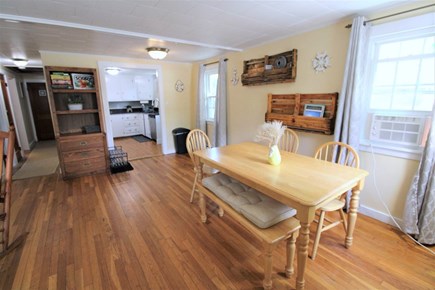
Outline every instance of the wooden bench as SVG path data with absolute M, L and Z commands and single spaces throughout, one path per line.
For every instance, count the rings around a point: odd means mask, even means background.
M 206 211 L 206 204 L 204 195 L 208 197 L 220 207 L 219 216 L 222 216 L 224 212 L 233 218 L 247 230 L 262 241 L 264 248 L 263 252 L 264 258 L 264 276 L 263 285 L 264 289 L 272 289 L 272 254 L 278 243 L 283 240 L 287 240 L 286 249 L 287 260 L 285 270 L 286 276 L 289 277 L 294 273 L 293 263 L 295 254 L 295 242 L 299 232 L 300 224 L 296 218 L 292 217 L 284 220 L 268 228 L 263 229 L 258 227 L 235 210 L 228 204 L 202 185 L 198 183 L 197 187 L 200 194 L 200 201 L 201 219 L 204 224 L 207 220 Z

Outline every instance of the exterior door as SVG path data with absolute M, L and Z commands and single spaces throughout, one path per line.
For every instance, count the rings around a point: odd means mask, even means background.
M 9 126 L 14 126 L 15 130 L 15 146 L 14 144 L 15 149 L 15 153 L 18 161 L 22 160 L 21 148 L 19 145 L 17 140 L 16 127 L 14 124 L 14 122 L 13 118 L 8 94 L 7 85 L 3 74 L 0 74 L 0 84 L 6 109 L 7 116 L 9 124 Z
M 46 140 L 54 140 L 54 133 L 51 115 L 49 105 L 47 92 L 45 83 L 27 83 L 27 88 L 29 96 L 37 137 L 39 141 Z

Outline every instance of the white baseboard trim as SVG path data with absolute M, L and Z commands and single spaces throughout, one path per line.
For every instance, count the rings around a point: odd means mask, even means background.
M 397 217 L 393 217 L 385 213 L 368 207 L 363 205 L 360 205 L 359 211 L 360 213 L 380 221 L 395 227 L 397 228 L 396 222 L 400 227 L 404 228 L 403 227 L 403 221 L 402 219 Z M 396 223 L 394 221 L 395 219 Z
M 29 145 L 30 149 L 33 149 L 36 145 L 36 140 L 34 140 L 30 142 Z

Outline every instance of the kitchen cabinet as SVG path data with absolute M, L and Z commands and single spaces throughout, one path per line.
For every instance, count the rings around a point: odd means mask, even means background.
M 95 69 L 89 68 L 60 67 L 46 66 L 44 70 L 48 91 L 48 96 L 54 131 L 57 144 L 58 153 L 62 175 L 64 179 L 91 174 L 107 172 L 108 167 L 107 156 L 108 152 L 105 137 L 103 117 L 98 77 Z M 81 101 L 81 109 L 74 109 L 68 107 L 69 103 L 72 99 Z
M 142 113 L 127 113 L 125 114 L 115 114 L 111 115 L 112 131 L 114 138 L 119 137 L 131 136 L 136 135 L 144 135 L 144 122 Z
M 137 92 L 136 88 L 135 77 L 132 75 L 125 74 L 125 75 L 120 74 L 115 76 L 107 75 L 105 76 L 108 101 L 133 101 L 138 100 Z
M 151 131 L 150 124 L 148 116 L 150 115 L 146 114 L 143 114 L 144 116 L 144 134 L 146 137 L 151 139 Z
M 143 75 L 139 76 L 135 76 L 134 81 L 135 79 L 136 90 L 137 94 L 137 98 L 141 101 L 153 100 L 154 98 L 154 76 L 150 75 Z

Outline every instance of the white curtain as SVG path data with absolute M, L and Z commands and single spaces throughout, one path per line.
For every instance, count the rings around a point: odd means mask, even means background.
M 362 98 L 364 91 L 364 70 L 368 45 L 369 30 L 369 26 L 364 25 L 365 18 L 361 15 L 353 19 L 352 27 L 347 55 L 346 63 L 341 93 L 339 95 L 335 127 L 334 140 L 349 144 L 358 151 L 359 146 L 360 130 L 361 125 L 360 114 L 362 103 Z
M 205 100 L 204 79 L 205 65 L 200 65 L 199 69 L 198 82 L 197 100 L 196 107 L 196 128 L 200 129 L 205 132 L 206 132 L 206 113 Z
M 227 145 L 227 65 L 226 60 L 222 59 L 219 61 L 218 76 L 217 93 L 215 111 L 216 109 L 215 116 L 214 126 L 215 128 L 215 142 L 214 146 L 218 147 Z
M 435 103 L 432 112 L 432 121 L 426 144 L 420 163 L 418 170 L 409 189 L 405 206 L 403 219 L 404 223 L 404 231 L 410 234 L 414 234 L 417 239 L 420 243 L 432 245 L 435 244 Z

